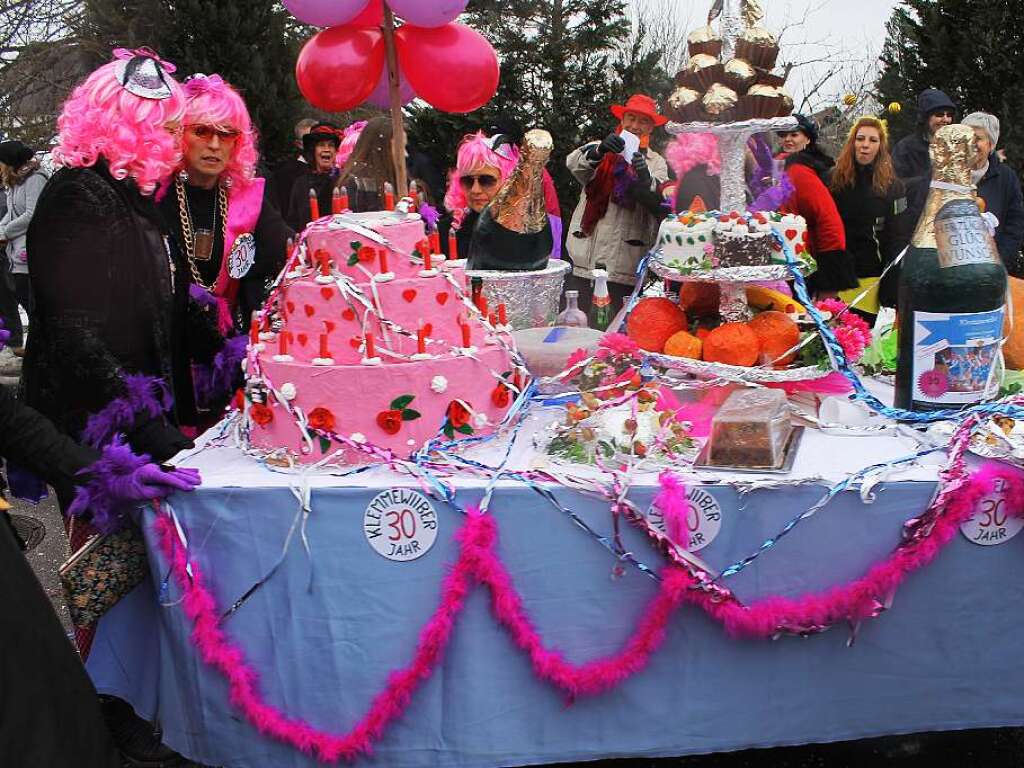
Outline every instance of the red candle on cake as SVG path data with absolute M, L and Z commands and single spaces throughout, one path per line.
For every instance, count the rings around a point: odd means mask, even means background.
M 498 320 L 501 325 L 507 325 L 507 318 L 506 305 L 503 303 L 499 303 L 497 307 L 498 313 Z
M 386 211 L 391 211 L 395 210 L 395 203 L 393 187 L 389 182 L 384 182 L 384 207 Z
M 315 221 L 320 218 L 319 203 L 315 189 L 310 188 L 309 193 L 309 200 L 311 216 L 311 221 Z
M 295 243 L 293 238 L 288 238 L 286 245 L 286 263 L 290 263 L 295 250 Z
M 459 258 L 458 253 L 458 249 L 457 238 L 455 233 L 449 234 L 448 243 L 449 248 L 448 255 L 451 260 L 456 260 Z
M 485 319 L 488 315 L 488 303 L 486 298 L 481 292 L 477 298 L 477 306 L 481 313 Z
M 342 203 L 342 196 L 339 188 L 335 187 L 332 192 L 332 214 L 340 214 L 345 208 Z
M 426 335 L 424 326 L 421 319 L 418 324 L 417 335 L 417 354 L 426 354 Z
M 467 321 L 461 324 L 462 340 L 462 344 L 463 348 L 469 348 L 471 345 L 471 338 L 470 327 Z
M 490 313 L 488 317 L 488 321 L 492 326 L 496 326 L 497 324 L 497 317 L 494 313 Z
M 331 357 L 328 343 L 328 334 L 326 330 L 320 334 L 319 355 L 320 359 L 327 359 Z
M 429 250 L 425 250 L 423 253 L 424 265 L 425 270 L 428 271 L 432 269 L 432 263 L 431 254 Z
M 373 332 L 368 331 L 365 336 L 365 357 L 369 359 L 377 358 L 375 349 L 374 336 Z
M 440 237 L 439 232 L 435 231 L 428 234 L 430 250 L 434 253 L 440 253 Z
M 322 276 L 326 277 L 330 277 L 331 271 L 331 263 L 329 253 L 323 250 L 319 250 L 316 255 L 320 263 L 320 271 Z
M 250 336 L 251 344 L 255 345 L 259 343 L 260 322 L 258 318 L 254 317 L 251 322 L 251 329 Z
M 346 188 L 340 191 L 340 196 L 339 205 L 341 210 L 338 212 L 342 212 L 349 209 L 349 199 Z
M 279 355 L 284 356 L 288 355 L 288 348 L 289 332 L 282 330 L 279 334 L 278 338 L 279 340 Z
M 388 273 L 387 251 L 386 247 L 378 249 L 379 259 L 380 273 Z

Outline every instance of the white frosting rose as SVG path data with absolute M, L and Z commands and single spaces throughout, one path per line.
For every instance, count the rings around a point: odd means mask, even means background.
M 350 438 L 354 443 L 362 444 L 366 442 L 366 436 L 359 432 L 350 434 Z
M 294 384 L 289 381 L 281 386 L 280 391 L 281 396 L 286 400 L 291 401 L 295 399 L 297 394 L 297 390 Z
M 448 389 L 448 381 L 444 376 L 438 375 L 432 378 L 430 386 L 432 391 L 438 394 L 443 394 Z

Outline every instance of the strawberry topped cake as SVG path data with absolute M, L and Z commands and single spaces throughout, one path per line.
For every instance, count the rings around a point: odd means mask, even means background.
M 495 432 L 528 378 L 505 321 L 506 307 L 487 307 L 483 298 L 471 302 L 461 265 L 447 263 L 438 252 L 436 236 L 427 239 L 420 215 L 396 212 L 337 214 L 309 225 L 252 328 L 245 396 L 247 445 L 274 463 L 363 464 L 391 456 L 408 457 L 434 438 L 444 442 Z

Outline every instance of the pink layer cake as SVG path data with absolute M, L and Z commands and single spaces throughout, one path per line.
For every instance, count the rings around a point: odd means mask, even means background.
M 491 325 L 468 299 L 462 268 L 445 264 L 442 256 L 433 253 L 429 270 L 418 250 L 425 244 L 423 222 L 416 214 L 383 213 L 337 215 L 312 224 L 266 304 L 260 345 L 250 351 L 246 397 L 249 444 L 281 462 L 312 463 L 330 457 L 330 464 L 361 464 L 374 460 L 371 454 L 342 442 L 326 440 L 316 428 L 356 442 L 407 456 L 435 437 L 455 439 L 491 433 L 500 424 L 527 374 L 508 330 Z

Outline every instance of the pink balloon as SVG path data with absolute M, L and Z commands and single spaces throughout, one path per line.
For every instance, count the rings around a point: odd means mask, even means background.
M 347 23 L 356 17 L 366 7 L 368 0 L 282 0 L 284 5 L 294 17 L 303 22 L 314 26 L 329 27 Z
M 389 109 L 391 105 L 387 67 L 385 66 L 376 87 L 367 99 L 365 103 L 378 107 L 385 110 Z M 406 104 L 416 97 L 415 91 L 405 78 L 399 72 L 399 87 L 401 102 L 402 106 Z
M 397 29 L 396 36 L 400 69 L 418 96 L 441 111 L 455 113 L 471 112 L 487 103 L 496 94 L 499 78 L 499 67 L 496 53 L 487 40 L 476 31 L 462 24 L 451 23 L 438 28 L 422 28 L 407 24 Z
M 453 21 L 463 12 L 468 4 L 468 0 L 386 0 L 394 13 L 404 19 L 407 23 L 426 28 L 438 27 Z

